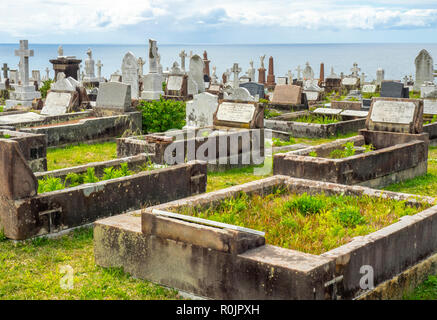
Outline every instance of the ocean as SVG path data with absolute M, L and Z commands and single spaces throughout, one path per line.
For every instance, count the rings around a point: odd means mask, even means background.
M 414 75 L 415 71 L 414 60 L 421 49 L 425 49 L 437 60 L 437 44 L 276 44 L 231 45 L 195 44 L 191 45 L 171 44 L 162 45 L 158 43 L 158 51 L 161 56 L 161 63 L 164 70 L 171 67 L 174 61 L 180 62 L 179 53 L 183 48 L 188 55 L 190 51 L 203 57 L 204 50 L 208 51 L 208 59 L 211 60 L 210 69 L 212 73 L 212 66 L 216 66 L 219 79 L 224 71 L 231 68 L 234 63 L 238 63 L 243 71 L 240 76 L 244 74 L 249 67 L 250 60 L 254 60 L 254 68 L 260 68 L 260 55 L 266 55 L 264 62 L 266 69 L 268 65 L 268 60 L 271 55 L 274 59 L 274 72 L 276 76 L 285 76 L 288 70 L 292 70 L 294 76 L 298 75 L 295 69 L 300 65 L 303 70 L 307 61 L 311 64 L 317 79 L 321 62 L 325 63 L 325 76 L 330 75 L 331 66 L 338 75 L 342 72 L 350 74 L 353 63 L 357 62 L 359 67 L 366 75 L 366 81 L 370 81 L 376 78 L 376 70 L 382 67 L 385 71 L 385 79 L 401 80 L 405 75 Z M 146 51 L 148 43 L 141 45 L 83 44 L 63 44 L 64 55 L 75 56 L 83 61 L 87 58 L 86 51 L 91 48 L 95 62 L 102 60 L 102 75 L 107 78 L 114 72 L 121 69 L 121 63 L 125 53 L 131 51 L 137 58 L 141 56 L 146 62 L 143 73 L 147 73 L 148 68 Z M 39 44 L 29 43 L 29 48 L 34 50 L 35 54 L 30 59 L 30 70 L 40 70 L 43 77 L 47 66 L 51 71 L 51 77 L 53 77 L 53 70 L 49 60 L 57 57 L 58 44 Z M 18 69 L 19 58 L 14 55 L 14 50 L 18 48 L 19 44 L 0 44 L 0 64 L 7 63 L 10 69 Z M 188 58 L 185 65 L 188 69 Z

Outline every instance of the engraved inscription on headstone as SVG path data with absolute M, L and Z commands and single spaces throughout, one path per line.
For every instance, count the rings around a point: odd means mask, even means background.
M 416 107 L 413 102 L 404 102 L 398 101 L 394 102 L 390 101 L 376 101 L 373 105 L 372 113 L 371 114 L 370 119 L 374 122 L 396 123 L 399 124 L 409 124 L 414 121 L 414 115 Z
M 223 102 L 219 107 L 217 113 L 217 119 L 220 121 L 238 122 L 243 123 L 247 123 L 253 120 L 255 110 L 255 106 L 251 104 L 232 103 L 228 102 Z
M 179 76 L 169 76 L 167 87 L 168 90 L 173 90 L 177 91 L 181 90 L 183 82 L 183 77 Z

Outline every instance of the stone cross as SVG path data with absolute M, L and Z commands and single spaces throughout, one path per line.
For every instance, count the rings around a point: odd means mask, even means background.
M 9 69 L 7 65 L 7 63 L 4 63 L 2 68 L 3 74 L 3 76 L 5 79 L 8 78 L 8 73 Z
M 97 65 L 96 63 L 97 69 L 97 76 L 100 80 L 101 76 L 101 68 L 103 67 L 103 63 L 102 65 L 101 60 L 98 60 Z
M 238 75 L 242 70 L 243 69 L 239 68 L 238 63 L 234 63 L 232 70 L 231 70 L 234 75 L 233 83 L 233 87 L 236 88 L 240 87 L 239 86 L 239 79 Z
M 30 57 L 34 55 L 34 51 L 28 49 L 28 40 L 20 40 L 20 48 L 19 50 L 15 50 L 15 56 L 19 56 L 20 58 L 19 69 L 21 78 L 21 82 L 23 86 L 27 86 L 29 83 L 29 57 Z
M 288 73 L 286 75 L 288 78 L 288 84 L 291 85 L 293 84 L 293 75 L 291 71 L 292 70 L 288 70 Z
M 358 64 L 356 63 L 354 63 L 353 66 L 353 68 L 351 68 L 352 74 L 352 76 L 357 77 L 359 77 L 359 71 L 362 71 L 360 70 L 362 69 L 358 68 Z
M 143 67 L 145 63 L 145 62 L 140 56 L 137 61 L 139 68 L 139 76 L 143 76 Z
M 60 45 L 58 48 L 58 57 L 60 57 L 64 56 L 63 47 Z
M 187 53 L 186 55 L 185 50 L 182 50 L 179 55 L 179 56 L 181 59 L 181 68 L 184 73 L 185 71 L 185 58 L 187 57 Z
M 297 79 L 300 80 L 301 80 L 301 74 L 302 70 L 300 66 L 300 65 L 296 68 L 297 74 Z

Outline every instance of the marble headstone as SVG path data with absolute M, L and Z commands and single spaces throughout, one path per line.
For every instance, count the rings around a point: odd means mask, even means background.
M 186 102 L 186 119 L 187 127 L 198 127 L 196 128 L 204 127 L 213 126 L 213 116 L 217 109 L 218 105 L 218 96 L 207 92 L 194 95 L 193 100 Z
M 139 99 L 139 70 L 138 61 L 132 52 L 128 51 L 125 55 L 122 61 L 121 69 L 122 73 L 122 82 L 131 86 L 131 91 L 132 99 Z

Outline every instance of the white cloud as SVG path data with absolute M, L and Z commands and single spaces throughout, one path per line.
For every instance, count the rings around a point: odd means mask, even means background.
M 179 25 L 177 32 L 180 27 L 192 30 L 210 25 L 217 26 L 238 24 L 258 26 L 279 26 L 313 30 L 334 29 L 359 29 L 363 30 L 403 28 L 431 28 L 437 26 L 437 11 L 430 0 L 410 1 L 396 1 L 388 0 L 372 5 L 353 1 L 301 0 L 292 1 L 282 0 L 244 0 L 240 1 L 230 0 L 223 0 L 213 3 L 202 0 L 113 0 L 98 0 L 94 1 L 84 0 L 67 1 L 59 0 L 43 0 L 39 1 L 22 0 L 18 1 L 1 1 L 0 12 L 4 13 L 0 22 L 0 29 L 13 36 L 30 36 L 34 35 L 82 33 L 101 31 L 106 32 L 126 26 L 139 24 L 146 21 L 154 21 L 159 28 L 160 23 Z

